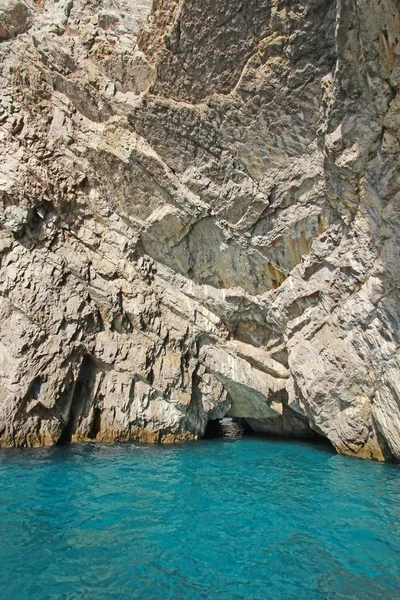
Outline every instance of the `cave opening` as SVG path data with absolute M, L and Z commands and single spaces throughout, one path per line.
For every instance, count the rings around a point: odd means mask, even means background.
M 94 440 L 98 437 L 97 436 L 101 430 L 101 412 L 100 408 L 96 407 L 95 406 L 93 413 L 93 418 L 88 437 Z
M 83 417 L 87 416 L 86 409 L 88 400 L 90 397 L 90 392 L 94 377 L 96 368 L 95 364 L 92 358 L 88 355 L 83 358 L 75 385 L 72 385 L 73 389 L 72 397 L 70 401 L 69 412 L 65 421 L 63 430 L 58 441 L 58 445 L 62 445 L 70 443 L 73 437 L 76 432 Z M 99 409 L 95 408 L 93 415 L 93 419 L 88 437 L 95 439 L 99 432 L 101 427 L 101 417 Z
M 64 428 L 58 441 L 58 445 L 63 445 L 67 444 L 71 442 L 72 436 L 76 428 L 76 424 L 79 414 L 79 408 L 81 403 L 82 387 L 82 383 L 79 379 L 75 386 L 73 395 L 71 403 L 70 411 L 68 420 Z
M 214 440 L 221 438 L 234 440 L 246 437 L 255 437 L 264 438 L 272 440 L 283 440 L 295 442 L 301 441 L 325 447 L 334 453 L 337 453 L 328 438 L 314 430 L 310 427 L 306 428 L 284 428 L 279 418 L 269 420 L 267 426 L 267 420 L 262 421 L 249 418 L 225 416 L 219 419 L 212 419 L 208 421 L 203 439 Z

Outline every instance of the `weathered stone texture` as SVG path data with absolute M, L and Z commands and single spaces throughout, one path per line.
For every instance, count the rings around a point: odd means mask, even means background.
M 151 9 L 149 0 L 50 0 L 26 2 L 6 0 L 0 11 L 0 446 L 33 446 L 75 440 L 113 440 L 174 441 L 202 437 L 208 421 L 228 415 L 246 418 L 253 429 L 281 435 L 311 437 L 316 433 L 327 437 L 339 452 L 380 459 L 400 458 L 400 309 L 399 296 L 400 274 L 400 12 L 397 0 L 220 0 L 154 0 Z

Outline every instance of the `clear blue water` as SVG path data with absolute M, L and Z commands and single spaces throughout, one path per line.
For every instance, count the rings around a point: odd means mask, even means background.
M 81 445 L 47 450 L 0 451 L 0 599 L 5 600 L 112 600 L 138 599 L 145 600 L 261 600 L 400 599 L 400 465 L 385 465 L 337 456 L 328 448 L 299 443 L 252 438 L 221 439 L 168 447 L 124 445 Z

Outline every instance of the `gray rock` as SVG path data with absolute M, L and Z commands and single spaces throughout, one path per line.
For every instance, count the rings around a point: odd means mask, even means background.
M 0 62 L 0 222 L 0 446 L 36 446 L 60 441 L 137 439 L 164 443 L 203 436 L 208 421 L 228 416 L 245 418 L 255 431 L 298 437 L 325 436 L 340 453 L 382 460 L 400 457 L 400 389 L 399 385 L 400 309 L 398 294 L 400 278 L 399 201 L 400 78 L 399 11 L 397 0 L 307 1 L 300 4 L 282 0 L 205 2 L 192 0 L 151 2 L 67 1 L 46 0 L 18 17 L 12 1 L 0 14 Z
M 21 235 L 24 231 L 29 219 L 29 215 L 28 210 L 19 206 L 8 206 L 0 215 L 0 223 L 6 228 L 16 235 Z
M 0 6 L 0 42 L 6 40 L 10 39 L 28 30 L 32 21 L 32 12 L 29 6 L 22 0 L 2 0 L 2 6 Z

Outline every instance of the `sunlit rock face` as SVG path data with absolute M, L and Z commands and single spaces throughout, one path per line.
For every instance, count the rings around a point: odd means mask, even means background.
M 399 342 L 400 228 L 400 18 L 397 0 L 223 0 L 214 3 L 198 0 L 113 1 L 109 0 L 5 0 L 0 10 L 0 248 L 1 268 L 0 325 L 0 445 L 31 446 L 81 440 L 175 441 L 202 437 L 209 421 L 227 416 L 244 417 L 254 430 L 288 436 L 325 435 L 339 452 L 380 459 L 400 458 Z

